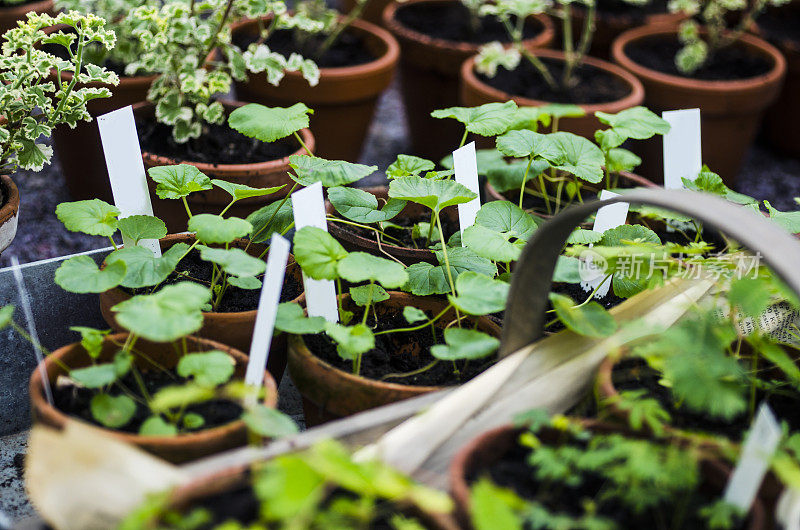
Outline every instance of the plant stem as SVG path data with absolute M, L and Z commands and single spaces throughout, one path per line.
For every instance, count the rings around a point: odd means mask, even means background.
M 531 165 L 533 161 L 533 154 L 529 158 L 523 178 L 522 184 L 520 189 L 519 202 L 519 208 L 522 209 L 523 205 L 524 192 L 525 190 L 528 175 Z
M 581 41 L 578 47 L 577 53 L 574 53 L 571 57 L 567 57 L 567 63 L 563 78 L 564 86 L 571 86 L 573 73 L 576 67 L 582 63 L 584 57 L 588 51 L 590 46 L 595 28 L 595 24 L 596 2 L 591 2 L 585 14 L 584 26 L 582 30 Z
M 546 187 L 543 173 L 540 173 L 538 177 L 540 187 L 542 191 L 542 195 L 544 199 L 546 208 L 548 214 L 552 214 L 552 211 L 548 193 Z
M 460 142 L 459 147 L 460 148 L 464 146 L 466 141 L 468 137 L 468 130 L 465 129 L 464 133 Z
M 380 380 L 383 381 L 390 378 L 399 378 L 408 377 L 422 373 L 428 370 L 438 364 L 439 359 L 434 359 L 434 361 L 427 365 L 418 369 L 409 372 L 401 373 L 392 373 L 384 375 Z
M 366 306 L 363 313 L 362 321 L 362 325 L 366 325 L 367 320 L 368 316 L 368 311 L 371 305 L 372 301 L 374 282 L 370 279 L 369 290 L 369 298 Z
M 445 239 L 443 231 L 441 224 L 440 217 L 438 212 L 434 212 L 436 220 L 437 227 L 440 235 L 440 240 L 442 244 L 442 251 L 444 258 L 447 275 L 451 291 L 454 296 L 457 296 L 457 293 L 453 279 L 446 247 Z
M 355 6 L 348 14 L 342 22 L 338 23 L 336 27 L 326 39 L 318 50 L 317 57 L 321 58 L 336 41 L 344 30 L 348 28 L 356 18 L 358 18 L 365 7 L 368 4 L 369 0 L 362 0 L 357 2 Z
M 191 219 L 193 216 L 189 207 L 187 200 L 185 196 L 181 197 L 182 201 L 189 218 Z
M 216 45 L 219 38 L 219 35 L 223 29 L 226 23 L 234 2 L 234 0 L 228 0 L 222 17 L 215 33 L 213 34 L 208 47 L 203 56 L 199 58 L 201 61 L 205 61 L 205 59 L 213 50 Z
M 518 44 L 517 47 L 521 55 L 525 57 L 536 69 L 545 81 L 551 90 L 558 91 L 559 87 L 549 70 L 539 58 L 529 50 L 520 44 Z
M 444 315 L 452 306 L 452 304 L 448 304 L 441 312 L 431 319 L 421 324 L 414 326 L 406 328 L 400 328 L 388 330 L 378 331 L 374 333 L 375 336 L 392 333 L 400 333 L 416 331 L 424 328 L 431 325 Z
M 118 248 L 113 238 L 114 237 L 109 236 L 108 238 L 112 245 L 115 250 L 118 250 Z
M 303 141 L 301 137 L 298 133 L 299 132 L 295 131 L 294 136 L 308 155 L 313 157 L 314 156 L 312 152 L 308 147 Z

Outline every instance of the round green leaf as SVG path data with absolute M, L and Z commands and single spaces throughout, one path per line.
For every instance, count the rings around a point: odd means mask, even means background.
M 550 135 L 537 133 L 529 130 L 513 130 L 497 138 L 496 143 L 497 149 L 504 155 L 516 158 L 526 158 L 532 156 L 539 156 L 549 160 L 559 156 L 561 152 L 560 147 L 553 142 Z
M 129 397 L 125 395 L 113 396 L 103 393 L 95 395 L 91 400 L 90 405 L 92 416 L 100 423 L 106 427 L 114 429 L 119 428 L 129 423 L 136 411 L 136 403 Z
M 272 194 L 280 190 L 287 185 L 283 185 L 266 188 L 255 188 L 242 184 L 217 179 L 213 179 L 210 183 L 224 190 L 231 195 L 233 200 L 239 200 L 247 198 L 264 196 Z
M 362 252 L 351 252 L 337 263 L 337 270 L 340 277 L 351 283 L 358 283 L 369 281 L 380 283 L 383 287 L 388 289 L 401 287 L 409 280 L 403 265 L 392 260 L 375 256 Z
M 114 382 L 117 378 L 117 376 L 114 365 L 110 363 L 104 363 L 83 368 L 70 370 L 69 374 L 70 378 L 84 387 L 92 389 L 104 387 Z
M 344 359 L 349 360 L 353 360 L 359 355 L 366 353 L 375 347 L 375 338 L 373 332 L 368 326 L 361 324 L 357 324 L 353 326 L 344 326 L 337 323 L 326 322 L 325 330 L 329 337 L 337 343 L 337 353 Z
M 237 217 L 233 217 L 225 219 L 217 215 L 209 214 L 200 214 L 192 216 L 188 223 L 188 228 L 190 232 L 195 232 L 198 239 L 202 242 L 208 244 L 215 244 L 230 243 L 236 239 L 248 235 L 252 230 L 252 225 L 245 220 Z
M 215 396 L 215 390 L 211 387 L 194 383 L 190 383 L 183 385 L 168 386 L 161 389 L 153 396 L 149 404 L 151 410 L 157 413 L 161 413 L 176 409 L 181 410 L 190 405 L 202 403 L 214 398 Z
M 7 305 L 0 308 L 0 330 L 8 326 L 12 321 L 15 310 L 15 306 L 11 305 Z
M 101 270 L 91 257 L 84 255 L 79 255 L 71 258 L 63 262 L 56 271 L 54 281 L 65 290 L 74 293 L 102 293 L 119 285 L 126 276 L 126 264 L 120 261 L 109 263 Z
M 555 168 L 570 173 L 583 180 L 593 183 L 599 183 L 603 178 L 603 172 L 602 167 L 605 161 L 604 153 L 595 144 L 585 138 L 567 132 L 559 132 L 548 135 L 561 152 L 561 155 L 552 159 L 548 159 Z
M 403 310 L 403 316 L 406 321 L 411 324 L 424 321 L 429 319 L 428 315 L 420 309 L 412 306 L 406 306 Z
M 389 299 L 390 297 L 382 286 L 375 284 L 370 284 L 350 288 L 349 291 L 352 299 L 355 304 L 361 307 L 365 307 L 370 304 L 378 303 Z
M 448 300 L 460 310 L 471 315 L 484 315 L 499 312 L 505 309 L 510 285 L 505 282 L 471 271 L 467 271 L 459 275 L 456 281 L 457 296 L 449 295 Z
M 637 139 L 647 139 L 657 134 L 662 135 L 668 133 L 671 127 L 668 122 L 643 106 L 629 108 L 615 114 L 610 114 L 598 111 L 594 113 L 600 122 L 611 126 L 617 134 L 630 138 Z
M 593 337 L 604 337 L 609 336 L 617 330 L 617 324 L 613 317 L 598 303 L 593 301 L 579 307 L 575 305 L 571 298 L 557 293 L 550 293 L 550 301 L 559 319 L 571 330 L 581 335 Z
M 386 169 L 386 175 L 389 179 L 401 177 L 414 176 L 419 176 L 420 173 L 430 171 L 434 169 L 435 165 L 432 161 L 415 156 L 400 154 L 395 161 Z
M 309 115 L 314 112 L 304 104 L 299 103 L 287 108 L 276 107 L 272 108 L 258 104 L 252 103 L 235 109 L 229 116 L 228 121 L 230 127 L 247 136 L 265 142 L 272 142 L 288 136 L 304 128 L 309 128 Z
M 297 262 L 305 273 L 312 278 L 317 280 L 326 279 L 332 280 L 338 278 L 337 263 L 348 255 L 347 251 L 331 236 L 324 230 L 314 227 L 306 226 L 296 232 L 294 239 L 294 255 Z
M 290 165 L 294 170 L 296 175 L 290 175 L 295 181 L 304 186 L 308 186 L 316 182 L 321 182 L 323 186 L 327 188 L 337 186 L 341 186 L 355 182 L 377 171 L 377 166 L 369 166 L 338 160 L 330 160 L 302 155 L 293 155 L 289 157 Z
M 528 241 L 537 228 L 540 221 L 514 204 L 508 201 L 493 201 L 483 205 L 478 212 L 476 216 L 476 224 L 480 225 L 497 232 L 509 234 L 518 239 L 524 241 Z
M 328 189 L 328 199 L 334 207 L 342 216 L 355 222 L 366 224 L 377 223 L 387 221 L 398 215 L 406 205 L 406 201 L 395 199 L 389 199 L 383 208 L 379 208 L 378 200 L 374 195 L 366 191 L 354 188 L 338 186 Z
M 202 428 L 205 423 L 205 419 L 201 415 L 194 413 L 188 413 L 183 416 L 182 421 L 184 427 L 191 430 L 196 430 Z
M 601 244 L 608 247 L 617 246 L 622 246 L 629 242 L 645 242 L 660 245 L 661 241 L 657 234 L 650 229 L 641 225 L 620 225 L 620 226 L 607 230 L 602 234 Z
M 71 231 L 106 237 L 112 237 L 118 228 L 118 222 L 119 209 L 99 199 L 62 203 L 56 207 L 56 215 L 66 228 Z
M 275 328 L 281 331 L 298 335 L 319 333 L 323 331 L 325 327 L 325 319 L 322 317 L 307 317 L 304 312 L 301 306 L 296 303 L 290 302 L 286 302 L 278 305 L 275 323 Z
M 509 241 L 510 235 L 491 230 L 479 224 L 475 224 L 464 230 L 462 234 L 462 238 L 464 245 L 471 249 L 479 256 L 499 262 L 508 263 L 517 260 L 522 252 L 521 244 L 515 244 Z
M 476 194 L 464 186 L 452 180 L 432 180 L 420 177 L 402 177 L 391 181 L 389 189 L 389 196 L 396 199 L 411 201 L 426 206 L 437 213 L 446 207 L 468 202 L 476 198 Z
M 227 273 L 236 276 L 255 276 L 264 273 L 266 266 L 265 262 L 258 258 L 250 255 L 242 249 L 237 248 L 225 249 L 208 247 L 204 245 L 198 245 L 197 247 L 200 252 L 202 260 L 215 263 L 221 267 Z
M 167 229 L 165 223 L 161 220 L 155 217 L 147 215 L 134 215 L 118 220 L 118 227 L 122 235 L 130 239 L 135 244 L 144 239 L 159 239 L 167 236 Z
M 262 243 L 270 240 L 273 233 L 285 234 L 294 224 L 294 219 L 291 198 L 275 202 L 263 207 L 249 215 L 246 220 L 253 226 L 250 236 L 253 243 Z
M 160 199 L 179 199 L 188 195 L 194 192 L 212 189 L 211 179 L 194 166 L 186 164 L 178 164 L 180 165 L 163 166 L 150 168 L 148 171 L 150 178 L 157 183 L 156 193 Z
M 259 279 L 254 277 L 248 276 L 240 277 L 232 276 L 227 279 L 229 284 L 240 289 L 251 290 L 262 289 L 263 283 Z
M 156 258 L 150 250 L 141 246 L 124 247 L 113 252 L 106 257 L 106 265 L 108 266 L 118 261 L 124 263 L 126 270 L 126 274 L 120 285 L 133 289 L 158 285 L 169 277 L 176 267 L 180 260 L 190 248 L 187 243 L 176 243 L 164 252 L 160 258 Z
M 445 109 L 435 110 L 430 115 L 435 118 L 452 118 L 464 124 L 467 131 L 484 136 L 493 136 L 504 133 L 513 122 L 518 107 L 514 101 L 509 101 L 504 103 L 496 102 L 486 104 L 476 107 L 453 107 Z
M 244 413 L 242 419 L 250 430 L 260 436 L 272 438 L 278 438 L 288 436 L 295 434 L 299 431 L 297 424 L 288 416 L 277 410 L 259 404 Z
M 431 354 L 438 359 L 450 361 L 464 359 L 470 360 L 483 358 L 488 356 L 496 351 L 500 343 L 498 339 L 480 331 L 454 327 L 445 330 L 444 335 L 446 345 L 436 345 L 430 348 Z
M 161 416 L 151 416 L 141 424 L 139 431 L 139 435 L 146 436 L 175 436 L 178 434 L 178 430 L 176 426 L 166 422 Z
M 185 355 L 179 360 L 176 370 L 181 377 L 192 377 L 197 384 L 204 386 L 217 386 L 225 383 L 230 379 L 234 372 L 235 368 L 235 362 L 233 358 L 226 353 L 216 350 L 199 353 L 193 353 Z
M 604 234 L 590 230 L 579 228 L 572 232 L 567 240 L 567 244 L 592 244 L 597 243 L 602 240 Z

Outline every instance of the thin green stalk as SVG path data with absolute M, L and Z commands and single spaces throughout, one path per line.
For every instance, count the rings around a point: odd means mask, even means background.
M 374 286 L 374 282 L 371 280 L 369 284 L 369 299 L 363 313 L 362 321 L 362 325 L 366 325 L 367 320 L 368 316 L 368 311 L 372 303 L 373 290 Z
M 557 90 L 560 88 L 552 75 L 542 61 L 533 53 L 521 44 L 517 44 L 517 47 L 521 55 L 525 57 L 537 70 L 548 85 L 553 90 Z
M 414 326 L 406 328 L 399 328 L 395 329 L 378 331 L 374 333 L 375 336 L 392 333 L 398 333 L 411 332 L 419 330 L 431 325 L 444 315 L 452 306 L 452 304 L 448 304 L 441 312 L 431 319 L 421 324 Z
M 459 147 L 460 148 L 464 146 L 468 136 L 468 130 L 465 130 L 465 131 L 460 142 Z
M 543 173 L 540 173 L 538 177 L 540 187 L 542 191 L 542 195 L 544 199 L 546 208 L 548 214 L 552 214 L 551 203 L 550 205 L 549 195 L 547 191 L 544 179 Z
M 457 296 L 457 292 L 455 288 L 455 285 L 450 267 L 449 259 L 446 247 L 445 239 L 440 219 L 438 212 L 435 212 L 436 223 L 440 236 L 440 240 L 442 244 L 442 251 L 444 258 L 447 275 L 451 291 L 454 296 Z
M 387 374 L 381 377 L 380 380 L 383 381 L 390 378 L 399 378 L 408 377 L 422 373 L 428 370 L 438 364 L 439 359 L 434 359 L 434 361 L 427 365 L 415 370 L 409 372 L 401 373 L 393 373 Z
M 532 154 L 529 158 L 523 178 L 522 184 L 520 189 L 519 202 L 519 208 L 521 209 L 523 206 L 523 202 L 524 194 L 526 186 L 528 174 L 533 160 Z
M 187 214 L 190 219 L 193 217 L 192 213 L 189 207 L 187 200 L 185 196 L 184 195 L 181 199 L 185 208 Z
M 337 277 L 336 280 L 337 299 L 337 303 L 339 315 L 340 321 L 344 312 L 342 300 L 342 286 L 341 279 Z
M 221 217 L 223 217 L 226 212 L 237 202 L 237 199 L 235 197 L 220 213 L 218 216 Z
M 118 250 L 118 248 L 113 238 L 114 237 L 108 236 L 108 238 L 112 245 L 115 250 Z
M 300 135 L 295 130 L 294 135 L 294 136 L 308 155 L 313 157 L 314 156 L 312 152 L 308 147 L 303 141 Z
M 318 57 L 322 57 L 326 52 L 336 41 L 344 30 L 351 25 L 354 20 L 359 17 L 369 0 L 362 0 L 364 1 L 357 2 L 355 7 L 350 11 L 344 20 L 338 24 L 334 30 L 326 39 L 318 50 Z

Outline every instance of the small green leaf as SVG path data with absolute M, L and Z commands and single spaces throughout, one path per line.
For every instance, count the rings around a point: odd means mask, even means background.
M 793 234 L 800 233 L 800 211 L 784 212 L 779 211 L 772 207 L 770 203 L 765 200 L 764 203 L 768 210 L 771 220 L 775 222 L 785 230 Z
M 118 221 L 119 209 L 99 199 L 61 203 L 56 208 L 56 215 L 66 228 L 71 231 L 106 237 L 112 237 L 118 228 Z
M 104 387 L 116 381 L 117 377 L 113 364 L 109 363 L 105 363 L 91 366 L 84 368 L 70 370 L 69 374 L 70 378 L 84 387 L 92 389 Z
M 577 258 L 569 256 L 559 256 L 556 265 L 552 281 L 558 283 L 558 282 L 569 283 L 580 283 L 582 280 L 580 273 L 581 261 Z
M 470 493 L 471 519 L 475 530 L 493 530 L 500 527 L 506 530 L 523 530 L 523 518 L 517 514 L 526 509 L 526 503 L 511 490 L 497 486 L 489 478 L 483 477 L 474 484 Z
M 380 210 L 377 198 L 372 194 L 366 191 L 354 188 L 338 186 L 328 189 L 328 198 L 336 210 L 344 217 L 357 223 L 368 224 L 384 222 L 394 218 L 401 212 L 406 205 L 406 201 L 391 198 Z
M 210 183 L 224 190 L 231 195 L 232 199 L 236 201 L 247 198 L 264 196 L 272 194 L 284 188 L 287 185 L 283 185 L 266 188 L 255 188 L 242 184 L 217 179 L 213 179 Z
M 624 171 L 632 171 L 642 163 L 641 158 L 626 149 L 616 148 L 611 150 L 607 153 L 606 164 L 606 169 L 612 173 L 616 173 Z
M 148 171 L 150 178 L 157 183 L 156 192 L 157 196 L 162 199 L 178 199 L 185 197 L 194 192 L 212 189 L 212 184 L 210 179 L 198 169 L 194 166 L 186 164 L 178 164 L 180 165 L 163 166 L 150 168 Z
M 353 326 L 345 326 L 332 322 L 327 322 L 325 326 L 325 330 L 329 337 L 337 343 L 337 353 L 344 359 L 349 360 L 353 360 L 362 354 L 366 353 L 375 347 L 375 338 L 371 329 L 367 326 L 359 323 Z
M 139 435 L 146 436 L 175 436 L 178 434 L 178 430 L 176 426 L 166 422 L 161 416 L 151 416 L 141 424 L 139 431 Z
M 226 353 L 216 350 L 199 353 L 192 353 L 185 355 L 179 360 L 176 370 L 179 376 L 187 378 L 192 377 L 195 383 L 204 386 L 216 386 L 224 384 L 230 379 L 234 372 L 235 368 L 235 360 Z
M 475 107 L 453 107 L 445 109 L 435 110 L 430 115 L 435 118 L 452 118 L 464 124 L 467 131 L 484 136 L 494 136 L 505 132 L 514 120 L 517 109 L 517 105 L 513 100 L 504 103 L 494 102 Z
M 284 234 L 294 225 L 294 217 L 292 207 L 291 198 L 286 198 L 288 199 L 275 202 L 263 207 L 249 215 L 246 220 L 253 226 L 252 230 L 250 234 L 250 238 L 253 243 L 262 243 L 270 240 L 273 233 Z
M 287 415 L 277 410 L 259 404 L 248 410 L 242 415 L 242 419 L 250 430 L 260 436 L 271 438 L 279 438 L 296 434 L 299 430 L 297 424 Z
M 605 337 L 614 333 L 617 328 L 616 321 L 601 305 L 593 301 L 579 307 L 578 308 L 570 297 L 550 292 L 550 300 L 560 320 L 571 330 L 581 335 L 593 337 Z
M 567 244 L 592 244 L 600 242 L 603 237 L 602 233 L 580 228 L 579 228 L 572 232 L 567 240 Z
M 124 262 L 126 269 L 125 278 L 120 282 L 122 286 L 135 289 L 157 285 L 166 280 L 175 269 L 180 260 L 187 253 L 190 248 L 188 244 L 180 242 L 175 244 L 163 253 L 160 258 L 156 258 L 150 250 L 141 246 L 126 247 L 116 250 L 106 257 L 106 264 L 111 264 L 117 261 Z
M 298 103 L 287 108 L 277 107 L 271 108 L 259 104 L 251 103 L 235 109 L 229 116 L 228 121 L 230 127 L 247 136 L 265 142 L 272 142 L 288 136 L 302 129 L 309 127 L 309 115 L 314 112 L 304 104 Z
M 286 302 L 278 305 L 275 323 L 275 328 L 285 332 L 300 335 L 321 333 L 325 328 L 325 319 L 322 317 L 307 317 L 299 304 L 291 302 Z
M 242 249 L 236 248 L 227 249 L 221 248 L 213 248 L 198 244 L 197 248 L 200 252 L 202 260 L 214 263 L 220 266 L 223 271 L 231 275 L 236 276 L 252 277 L 264 273 L 266 266 L 265 262 L 258 258 L 250 255 Z
M 387 300 L 390 298 L 389 294 L 379 285 L 373 284 L 354 287 L 349 288 L 351 298 L 355 304 L 361 307 Z
M 70 330 L 81 334 L 81 344 L 91 358 L 96 359 L 98 358 L 101 351 L 105 336 L 109 334 L 110 330 L 98 330 L 93 328 L 80 326 L 69 327 Z
M 429 319 L 428 315 L 422 310 L 412 306 L 405 306 L 403 310 L 403 317 L 409 324 L 413 324 L 419 322 L 425 321 Z
M 109 263 L 101 270 L 91 257 L 84 255 L 79 255 L 68 259 L 61 264 L 55 273 L 54 281 L 65 290 L 74 293 L 102 293 L 119 285 L 126 276 L 126 264 L 120 261 Z
M 552 141 L 551 135 L 545 134 L 541 134 L 528 130 L 513 130 L 497 138 L 496 141 L 497 150 L 503 154 L 515 158 L 542 157 L 548 160 L 554 159 L 560 156 L 562 152 L 560 147 Z
M 595 144 L 585 138 L 566 132 L 559 132 L 548 135 L 554 145 L 558 147 L 560 151 L 559 157 L 546 158 L 555 168 L 570 173 L 583 180 L 593 183 L 599 183 L 603 178 L 603 172 L 602 167 L 605 161 L 604 153 Z
M 540 221 L 535 218 L 514 204 L 508 201 L 493 201 L 482 205 L 476 216 L 476 224 L 480 225 L 500 233 L 508 234 L 523 241 L 528 241 L 537 228 Z
M 754 278 L 739 278 L 732 281 L 728 295 L 728 299 L 731 305 L 738 308 L 747 316 L 758 318 L 767 309 L 771 303 L 772 297 L 768 282 L 762 279 Z
M 124 377 L 130 370 L 133 365 L 133 355 L 128 350 L 121 350 L 116 353 L 112 362 L 116 376 L 119 378 Z
M 601 244 L 608 247 L 619 246 L 623 246 L 627 243 L 639 242 L 652 243 L 660 246 L 661 242 L 657 234 L 650 229 L 641 225 L 622 225 L 605 231 L 601 240 Z
M 188 413 L 183 416 L 182 421 L 184 427 L 190 430 L 196 430 L 202 428 L 205 423 L 205 419 L 200 415 L 196 413 Z
M 479 256 L 499 262 L 507 263 L 517 261 L 522 251 L 522 243 L 516 244 L 509 241 L 510 235 L 494 231 L 478 224 L 474 224 L 463 231 L 462 238 L 465 246 L 471 249 Z
M 153 396 L 149 404 L 152 411 L 156 413 L 161 413 L 168 412 L 175 409 L 184 409 L 190 405 L 202 403 L 214 398 L 215 392 L 213 388 L 208 386 L 192 383 L 188 383 L 183 385 L 178 385 L 168 386 L 161 389 Z
M 380 283 L 383 287 L 389 289 L 402 287 L 408 280 L 404 265 L 394 261 L 362 252 L 352 252 L 337 262 L 337 271 L 340 278 L 352 283 L 358 283 L 369 281 Z
M 137 405 L 131 398 L 125 395 L 113 396 L 103 393 L 95 395 L 91 400 L 90 405 L 92 416 L 100 423 L 106 427 L 114 429 L 119 428 L 130 422 L 136 411 Z
M 297 175 L 290 175 L 295 181 L 304 186 L 308 186 L 319 181 L 326 188 L 346 185 L 357 181 L 377 171 L 377 166 L 369 166 L 338 160 L 328 160 L 320 158 L 301 155 L 293 155 L 289 158 L 290 164 Z
M 235 217 L 225 219 L 217 215 L 209 214 L 198 214 L 189 219 L 188 226 L 189 231 L 195 232 L 198 240 L 206 244 L 218 244 L 229 243 L 238 238 L 244 237 L 251 233 L 253 228 L 251 224 L 245 220 Z
M 165 223 L 161 220 L 155 217 L 147 215 L 134 215 L 118 220 L 118 227 L 123 237 L 127 237 L 135 244 L 144 239 L 159 239 L 167 236 L 167 229 Z
M 415 263 L 405 269 L 410 279 L 404 289 L 418 296 L 426 296 L 434 294 L 443 294 L 450 293 L 450 287 L 444 263 L 444 257 L 442 251 L 436 251 L 435 254 L 439 263 L 438 267 L 426 262 Z M 453 280 L 457 281 L 458 275 L 466 271 L 473 271 L 491 277 L 497 276 L 497 268 L 490 260 L 477 256 L 471 249 L 464 247 L 457 247 L 448 249 L 448 254 Z
M 295 259 L 305 273 L 312 278 L 317 280 L 326 279 L 332 280 L 338 278 L 337 264 L 348 255 L 347 251 L 331 236 L 324 230 L 314 227 L 306 226 L 296 232 L 294 239 L 294 251 Z
M 424 205 L 435 212 L 439 212 L 446 207 L 468 202 L 476 198 L 476 194 L 464 186 L 452 180 L 432 180 L 420 177 L 402 177 L 391 181 L 389 189 L 389 196 L 393 198 L 410 201 Z
M 472 271 L 468 271 L 459 275 L 456 281 L 456 290 L 459 296 L 448 295 L 448 300 L 461 311 L 471 315 L 484 315 L 499 312 L 505 309 L 510 285 L 506 283 Z
M 500 342 L 498 339 L 480 331 L 462 328 L 453 327 L 445 330 L 444 335 L 446 345 L 433 345 L 430 350 L 432 355 L 438 359 L 450 361 L 464 359 L 471 360 L 484 358 L 495 352 L 499 346 Z
M 611 126 L 615 132 L 627 138 L 642 140 L 650 138 L 656 134 L 663 135 L 667 133 L 671 128 L 669 123 L 648 109 L 642 106 L 629 108 L 615 114 L 610 114 L 598 111 L 594 113 L 600 122 Z
M 251 290 L 261 289 L 263 285 L 262 281 L 257 278 L 249 276 L 240 277 L 232 276 L 227 279 L 229 284 L 240 289 Z
M 13 319 L 15 309 L 15 305 L 7 305 L 0 308 L 0 330 L 10 325 Z
M 435 165 L 432 161 L 414 156 L 399 154 L 396 161 L 387 168 L 386 173 L 387 178 L 391 179 L 400 177 L 415 176 L 419 176 L 420 173 L 430 171 L 434 169 Z

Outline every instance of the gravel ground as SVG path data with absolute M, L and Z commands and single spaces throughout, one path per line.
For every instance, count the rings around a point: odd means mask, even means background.
M 22 200 L 18 234 L 11 246 L 0 257 L 0 267 L 9 265 L 11 256 L 16 254 L 22 263 L 45 259 L 106 246 L 107 241 L 102 238 L 87 236 L 66 231 L 54 215 L 57 203 L 71 200 L 60 176 L 60 170 L 57 160 L 53 165 L 38 173 L 20 172 L 13 177 L 20 190 Z M 793 198 L 800 197 L 800 160 L 783 157 L 760 145 L 756 145 L 749 153 L 739 179 L 738 190 L 757 198 L 769 200 L 773 206 L 781 210 L 799 209 Z M 375 165 L 384 170 L 395 158 L 398 153 L 408 153 L 409 147 L 407 128 L 403 118 L 403 106 L 395 83 L 381 98 L 360 162 Z M 376 173 L 363 181 L 362 185 L 377 185 L 384 181 L 382 174 Z

